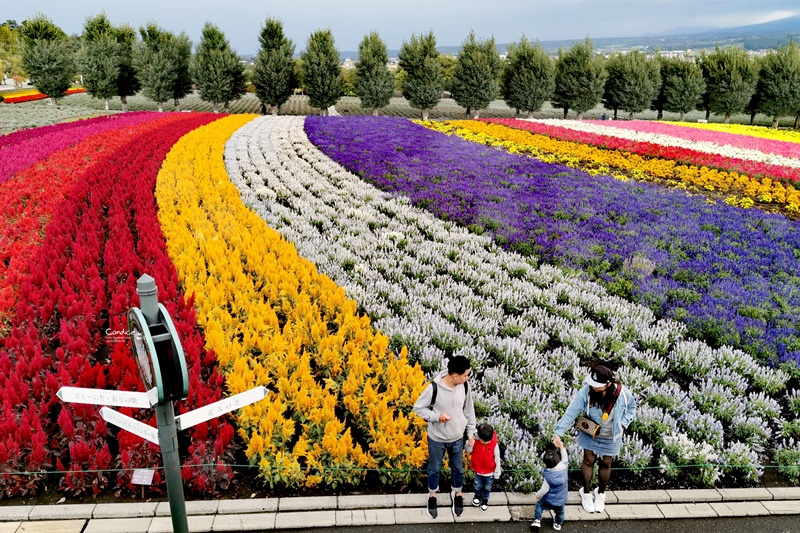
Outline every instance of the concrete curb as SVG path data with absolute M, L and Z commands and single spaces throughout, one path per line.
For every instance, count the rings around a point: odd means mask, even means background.
M 492 495 L 489 509 L 485 512 L 471 506 L 468 492 L 465 498 L 466 505 L 463 515 L 455 519 L 450 511 L 450 494 L 438 494 L 440 516 L 434 521 L 427 516 L 424 508 L 427 494 L 302 497 L 236 500 L 186 501 L 189 526 L 192 532 L 231 531 L 262 531 L 276 529 L 304 529 L 314 527 L 399 525 L 405 524 L 462 522 L 466 523 L 531 520 L 536 500 L 532 494 L 498 492 Z M 580 506 L 578 493 L 570 492 L 565 519 L 571 521 L 738 517 L 778 515 L 800 515 L 800 488 L 778 488 L 624 491 L 607 492 L 605 511 L 588 515 Z M 168 502 L 137 502 L 132 503 L 17 506 L 0 506 L 0 533 L 167 533 L 172 531 Z

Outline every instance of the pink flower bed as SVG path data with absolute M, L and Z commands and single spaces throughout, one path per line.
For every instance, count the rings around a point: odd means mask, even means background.
M 105 132 L 139 124 L 158 118 L 159 114 L 152 112 L 136 112 L 100 117 L 74 123 L 61 124 L 48 127 L 45 136 L 24 130 L 22 132 L 10 134 L 3 144 L 0 144 L 0 185 L 21 171 L 61 149 L 79 144 L 89 136 Z
M 600 126 L 630 130 L 640 132 L 667 135 L 688 140 L 702 142 L 708 142 L 780 155 L 786 157 L 800 158 L 800 143 L 761 138 L 753 136 L 693 128 L 642 120 L 626 121 L 604 121 L 590 120 L 585 122 L 596 124 Z
M 772 179 L 795 181 L 800 180 L 799 169 L 729 157 L 676 147 L 672 147 L 646 142 L 638 142 L 612 136 L 581 131 L 564 127 L 549 125 L 540 121 L 528 121 L 512 119 L 480 119 L 487 122 L 505 125 L 558 139 L 592 145 L 612 150 L 619 150 L 637 154 L 646 157 L 656 157 L 674 160 L 684 164 L 703 166 L 737 172 L 755 177 L 768 177 Z

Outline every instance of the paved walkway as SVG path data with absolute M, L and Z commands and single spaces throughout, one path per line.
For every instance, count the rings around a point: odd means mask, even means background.
M 440 513 L 435 522 L 425 514 L 426 494 L 383 495 L 271 498 L 266 499 L 191 501 L 186 503 L 190 532 L 243 531 L 257 532 L 278 529 L 305 529 L 314 527 L 395 525 L 429 523 L 451 523 L 456 521 L 450 511 L 450 494 L 439 494 Z M 579 495 L 574 491 L 570 493 L 566 513 L 567 521 L 734 517 L 780 515 L 800 515 L 800 488 L 781 488 L 626 491 L 608 492 L 605 512 L 592 514 L 585 513 L 579 505 Z M 0 533 L 172 533 L 168 502 L 143 502 L 139 503 L 15 506 L 0 506 Z M 485 512 L 469 505 L 469 499 L 465 497 L 466 508 L 457 521 L 470 523 L 521 520 L 528 520 L 532 517 L 535 501 L 532 494 L 492 493 L 489 510 Z

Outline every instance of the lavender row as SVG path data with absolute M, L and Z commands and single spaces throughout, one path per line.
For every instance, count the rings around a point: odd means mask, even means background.
M 429 130 L 403 119 L 378 117 L 308 117 L 305 130 L 313 143 L 338 163 L 384 191 L 407 196 L 414 205 L 428 209 L 437 216 L 492 236 L 502 246 L 556 265 L 577 269 L 604 284 L 610 292 L 648 306 L 660 317 L 676 319 L 687 325 L 691 335 L 713 346 L 732 345 L 758 357 L 761 361 L 800 363 L 800 223 L 779 216 L 707 202 L 705 198 L 649 184 L 624 182 L 605 176 L 591 177 L 579 170 L 489 148 Z
M 487 236 L 477 236 L 409 205 L 407 199 L 383 193 L 342 169 L 310 145 L 302 130 L 302 119 L 291 117 L 267 117 L 250 122 L 232 137 L 225 149 L 226 168 L 246 203 L 354 298 L 398 347 L 404 343 L 431 374 L 441 368 L 442 356 L 447 352 L 468 355 L 476 368 L 474 387 L 481 409 L 496 425 L 506 444 L 505 459 L 510 469 L 529 470 L 582 375 L 579 360 L 599 354 L 620 363 L 620 376 L 645 402 L 634 433 L 624 441 L 621 465 L 632 467 L 652 466 L 655 447 L 662 451 L 664 472 L 680 471 L 675 465 L 697 464 L 700 451 L 711 466 L 699 472 L 697 484 L 713 484 L 722 472 L 733 478 L 738 476 L 720 465 L 735 459 L 747 476 L 757 477 L 767 447 L 783 447 L 779 430 L 784 424 L 780 407 L 773 398 L 783 394 L 787 375 L 760 366 L 746 354 L 727 348 L 716 350 L 684 338 L 684 328 L 673 321 L 656 321 L 651 311 L 607 294 L 601 287 L 546 265 L 537 267 L 517 254 L 502 252 Z M 681 449 L 680 444 L 703 441 L 702 429 L 723 427 L 723 436 L 708 450 L 701 445 Z M 744 420 L 733 420 L 714 403 L 722 395 L 749 416 Z M 537 475 L 516 473 L 511 482 L 515 488 L 531 488 Z M 683 393 L 667 373 L 694 384 Z M 770 409 L 753 409 L 765 403 Z

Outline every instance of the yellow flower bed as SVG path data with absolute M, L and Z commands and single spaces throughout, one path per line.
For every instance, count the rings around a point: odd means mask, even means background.
M 441 122 L 418 122 L 429 128 L 449 134 L 454 134 L 471 141 L 491 146 L 501 147 L 513 153 L 528 154 L 548 163 L 559 163 L 583 170 L 592 175 L 607 174 L 619 179 L 632 178 L 645 181 L 651 176 L 672 182 L 681 187 L 688 187 L 727 194 L 726 203 L 750 208 L 756 201 L 775 204 L 790 214 L 800 213 L 800 191 L 768 178 L 755 179 L 741 173 L 721 171 L 700 166 L 687 165 L 663 158 L 646 158 L 627 152 L 603 149 L 584 144 L 561 140 L 501 125 L 469 120 Z
M 738 134 L 774 140 L 800 143 L 800 131 L 796 131 L 778 130 L 762 126 L 753 126 L 738 124 L 704 123 L 697 123 L 664 121 L 664 123 L 685 127 L 690 127 L 700 129 Z
M 389 480 L 407 479 L 427 458 L 424 422 L 410 412 L 426 381 L 419 365 L 409 366 L 405 347 L 397 357 L 388 350 L 389 338 L 373 331 L 368 317 L 357 314 L 357 305 L 331 279 L 318 273 L 313 264 L 299 256 L 296 249 L 243 204 L 224 167 L 223 152 L 226 139 L 256 115 L 232 115 L 198 129 L 183 137 L 170 151 L 159 174 L 156 189 L 159 217 L 171 258 L 187 294 L 193 295 L 199 325 L 204 329 L 206 348 L 215 352 L 231 395 L 262 384 L 270 390 L 267 399 L 241 410 L 237 416 L 239 431 L 247 444 L 246 455 L 269 485 L 337 485 L 360 482 L 368 468 L 407 469 L 386 475 Z M 353 430 L 357 431 L 364 444 L 355 441 Z

